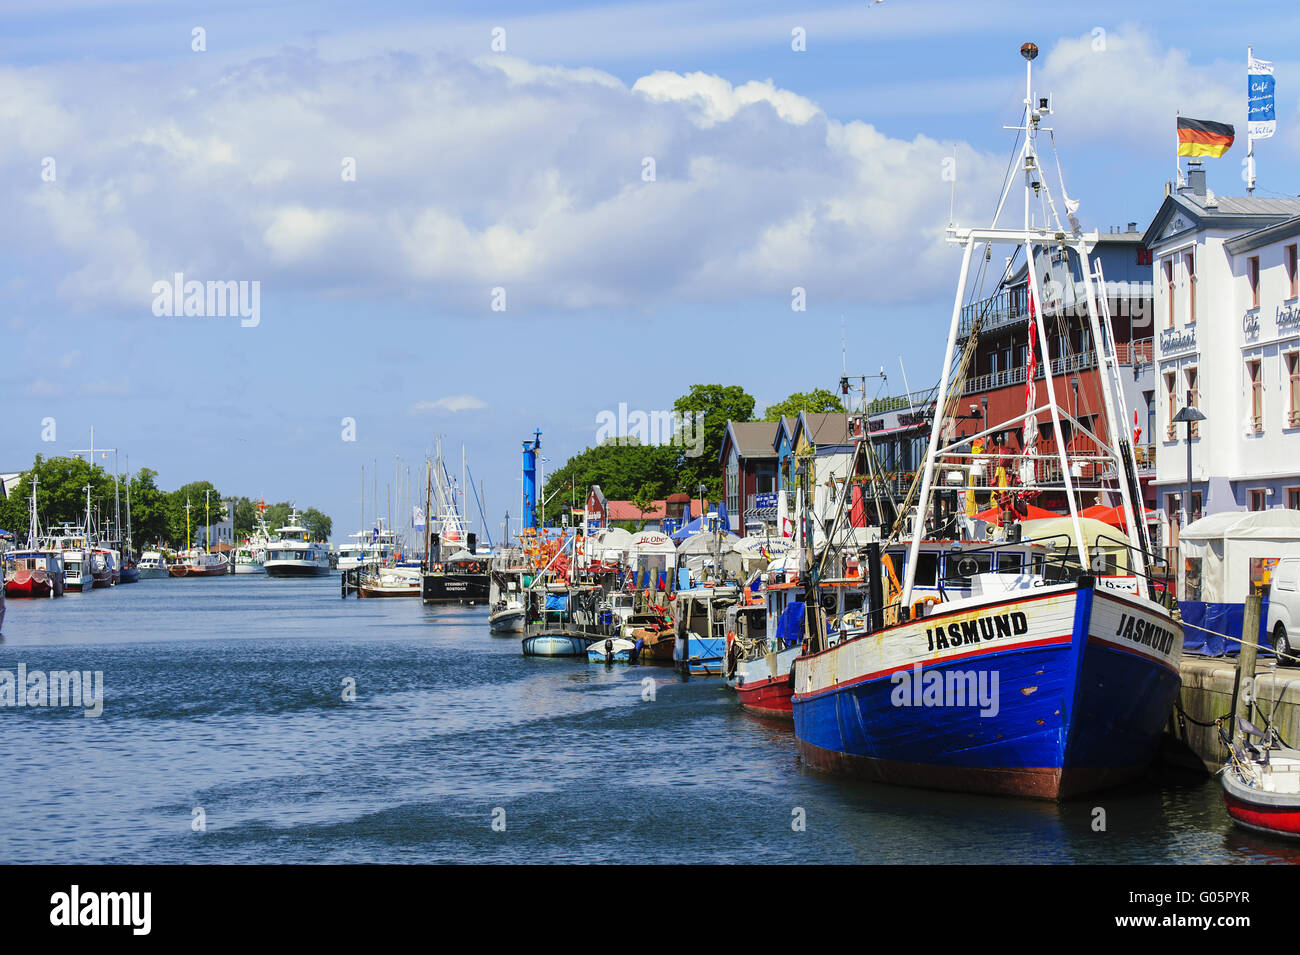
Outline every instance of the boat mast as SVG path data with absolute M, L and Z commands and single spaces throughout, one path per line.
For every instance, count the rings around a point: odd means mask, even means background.
M 1031 304 L 1037 303 L 1037 322 L 1031 320 L 1031 327 L 1036 326 L 1043 360 L 1043 372 L 1057 453 L 1062 472 L 1081 570 L 1086 572 L 1089 567 L 1087 543 L 1083 536 L 1071 467 L 1066 450 L 1058 407 L 1042 298 L 1030 236 L 1031 216 L 1031 196 L 1047 190 L 1036 150 L 1036 139 L 1041 113 L 1034 105 L 1032 85 L 1032 63 L 1038 53 L 1037 47 L 1026 43 L 1020 50 L 1026 61 L 1025 136 L 1024 159 L 1025 184 L 1024 189 L 1024 247 Z M 1027 386 L 1034 399 L 1032 404 L 1037 404 L 1037 384 L 1030 381 Z M 1087 258 L 1080 262 L 1081 271 L 1087 271 Z M 1059 239 L 1064 241 L 1064 232 L 1058 232 Z M 1032 415 L 1025 427 L 1033 422 Z
M 129 464 L 129 455 L 124 457 L 125 464 L 127 469 L 126 494 L 127 530 L 126 543 L 128 555 L 133 551 L 133 538 L 131 518 L 130 477 Z
M 30 513 L 28 543 L 29 548 L 35 549 L 37 547 L 38 533 L 38 529 L 37 504 L 36 495 L 38 483 L 38 475 L 33 468 L 30 508 Z
M 187 494 L 187 503 L 185 507 L 186 515 L 186 542 L 185 547 L 188 551 L 192 546 L 190 516 L 191 508 L 191 504 L 189 496 Z

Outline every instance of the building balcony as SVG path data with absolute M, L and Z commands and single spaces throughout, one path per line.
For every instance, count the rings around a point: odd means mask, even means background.
M 1026 382 L 1026 368 L 1021 367 L 1002 371 L 969 377 L 962 394 L 968 395 L 979 394 Z M 1095 356 L 1091 353 L 1054 358 L 1051 363 L 1053 376 L 1059 376 L 1096 367 Z M 1040 366 L 1036 379 L 1044 378 L 1044 369 Z
M 1129 342 L 1116 344 L 1116 358 L 1119 365 L 1139 365 L 1154 362 L 1154 338 L 1148 338 Z

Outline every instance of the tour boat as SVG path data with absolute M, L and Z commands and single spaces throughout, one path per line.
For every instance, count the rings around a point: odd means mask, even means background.
M 141 579 L 152 579 L 165 578 L 169 576 L 166 560 L 161 552 L 157 550 L 147 550 L 142 553 L 137 565 Z
M 170 576 L 178 578 L 189 578 L 223 576 L 230 574 L 230 565 L 226 556 L 222 554 L 207 553 L 201 549 L 194 548 L 180 553 L 168 569 Z
M 794 661 L 792 706 L 799 751 L 806 764 L 818 770 L 931 788 L 1060 799 L 1132 780 L 1147 771 L 1180 686 L 1182 627 L 1159 600 L 1144 521 L 1134 510 L 1142 501 L 1105 293 L 1104 279 L 1088 257 L 1099 236 L 1080 231 L 1074 199 L 1065 201 L 1068 224 L 1061 224 L 1044 174 L 1058 165 L 1039 161 L 1036 133 L 1051 101 L 1032 95 L 1033 43 L 1020 50 L 1027 61 L 1024 137 L 1018 156 L 1025 197 L 1024 225 L 949 230 L 949 239 L 962 247 L 962 261 L 929 440 L 900 588 L 868 609 L 872 625 L 860 633 L 828 638 L 820 621 L 810 628 L 806 651 Z M 976 435 L 954 436 L 954 417 L 962 412 L 963 365 L 954 356 L 972 260 L 1003 262 L 993 245 L 1010 246 L 1028 267 L 1028 339 L 1025 413 L 1005 420 L 980 419 Z M 1100 420 L 1084 424 L 1057 401 L 1062 356 L 1049 350 L 1048 320 L 1063 303 L 1044 299 L 1041 280 L 1052 255 L 1076 268 L 1080 314 L 1086 313 L 1085 356 L 1099 368 Z M 1005 520 L 992 532 L 972 521 L 959 539 L 927 544 L 948 550 L 947 576 L 936 579 L 937 590 L 914 602 L 921 571 L 932 572 L 934 563 L 920 560 L 927 526 L 952 526 L 952 513 L 938 503 L 962 493 L 994 496 Z M 1121 498 L 1126 528 L 1113 543 L 1125 559 L 1124 575 L 1109 574 L 1112 555 L 1099 553 L 1079 516 L 1084 488 L 1097 493 L 1105 479 Z M 1042 492 L 1064 496 L 1070 532 L 1031 542 L 1015 517 Z M 1018 450 L 985 455 L 983 437 L 1023 432 Z M 1003 568 L 998 551 L 1032 544 L 1036 562 Z M 1062 431 L 1094 437 L 1086 460 L 1072 461 Z M 869 568 L 873 594 L 884 590 L 878 558 Z M 1041 415 L 1055 447 L 1039 453 Z M 994 459 L 1008 479 L 994 481 Z M 1093 488 L 1079 478 L 1089 466 Z M 1047 221 L 1030 219 L 1041 208 Z
M 24 549 L 3 553 L 3 585 L 0 589 L 9 597 L 22 598 L 49 598 L 62 596 L 64 592 L 64 573 L 61 553 L 38 549 Z
M 298 523 L 298 513 L 293 510 L 288 525 L 275 529 L 276 536 L 267 545 L 266 559 L 264 565 L 266 573 L 272 577 L 305 577 L 328 575 L 331 570 L 328 548 L 325 544 L 311 541 L 309 532 Z
M 375 528 L 370 531 L 363 530 L 350 535 L 351 543 L 345 543 L 339 547 L 337 558 L 337 569 L 344 571 L 365 565 L 381 566 L 390 563 L 401 548 L 400 536 L 384 527 L 384 521 L 382 517 Z

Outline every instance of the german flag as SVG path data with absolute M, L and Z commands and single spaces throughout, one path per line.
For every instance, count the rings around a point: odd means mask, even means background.
M 1232 125 L 1209 121 L 1188 118 L 1179 116 L 1177 120 L 1178 144 L 1177 156 L 1207 156 L 1215 158 L 1221 157 L 1234 142 L 1235 131 Z

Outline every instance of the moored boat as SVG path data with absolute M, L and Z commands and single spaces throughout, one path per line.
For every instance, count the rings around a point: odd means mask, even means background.
M 167 568 L 170 576 L 178 578 L 190 578 L 224 576 L 230 574 L 230 563 L 224 554 L 209 553 L 196 548 L 178 554 L 176 560 Z
M 637 648 L 635 642 L 619 637 L 608 637 L 603 640 L 598 639 L 589 645 L 587 649 L 587 658 L 590 663 L 627 663 L 633 661 Z
M 169 576 L 166 559 L 160 550 L 145 550 L 137 563 L 140 579 L 154 579 L 165 578 Z
M 885 599 L 880 546 L 868 550 L 869 594 L 863 626 L 827 632 L 818 601 L 809 601 L 806 649 L 794 662 L 792 708 L 800 755 L 812 768 L 895 783 L 953 790 L 1061 799 L 1136 779 L 1150 766 L 1179 687 L 1183 629 L 1159 598 L 1163 592 L 1139 507 L 1141 496 L 1103 277 L 1090 258 L 1098 234 L 1082 232 L 1070 201 L 1062 224 L 1043 171 L 1060 165 L 1041 161 L 1036 137 L 1051 100 L 1032 96 L 1032 62 L 1039 48 L 1027 42 L 1025 116 L 1018 159 L 1024 178 L 1024 228 L 948 229 L 964 252 L 916 505 L 895 524 L 894 537 L 910 539 L 899 586 Z M 958 361 L 955 348 L 974 255 L 1008 243 L 1025 265 L 1028 335 L 1024 413 L 1000 419 L 980 415 L 977 435 L 954 435 L 954 420 L 961 414 L 967 364 Z M 1060 369 L 1075 359 L 1100 369 L 1098 395 L 1071 413 L 1058 399 Z M 1103 539 L 1085 530 L 1084 495 L 1119 494 L 1124 528 Z M 1086 317 L 1080 355 L 1063 335 L 1053 355 L 1047 320 L 1063 316 L 1067 307 Z M 1050 499 L 1069 509 L 1060 527 L 1036 539 L 1029 520 L 1034 501 Z M 1054 261 L 1077 280 L 1069 303 L 1043 295 L 1043 279 Z M 977 496 L 987 494 L 1003 518 L 999 528 L 978 520 Z M 1018 434 L 1018 448 L 985 452 L 985 437 Z M 1086 450 L 1073 453 L 1066 432 L 1090 438 Z M 850 489 L 839 491 L 841 514 Z M 965 496 L 965 517 L 956 505 Z
M 725 676 L 727 647 L 726 628 L 726 611 L 737 599 L 740 589 L 733 584 L 706 584 L 677 592 L 673 598 L 671 611 L 676 624 L 676 637 L 673 650 L 673 659 L 676 666 L 694 676 Z
M 309 532 L 298 521 L 298 514 L 293 510 L 288 525 L 275 529 L 276 536 L 267 545 L 266 559 L 264 565 L 267 575 L 273 577 L 309 577 L 329 574 L 331 570 L 328 548 L 322 543 L 311 541 Z
M 1248 721 L 1239 717 L 1236 722 L 1243 732 L 1243 743 L 1235 743 L 1230 739 L 1220 723 L 1219 732 L 1230 753 L 1228 761 L 1220 772 L 1225 807 L 1233 823 L 1251 830 L 1290 839 L 1300 838 L 1300 751 L 1280 747 L 1272 727 L 1263 732 Z M 1251 743 L 1251 736 L 1259 737 L 1259 743 Z
M 357 589 L 358 598 L 403 597 L 419 597 L 421 593 L 421 575 L 418 567 L 385 567 L 371 573 L 361 573 Z
M 3 585 L 0 589 L 10 598 L 50 598 L 62 596 L 64 591 L 64 573 L 61 554 L 56 551 L 33 549 L 23 549 L 3 553 Z

